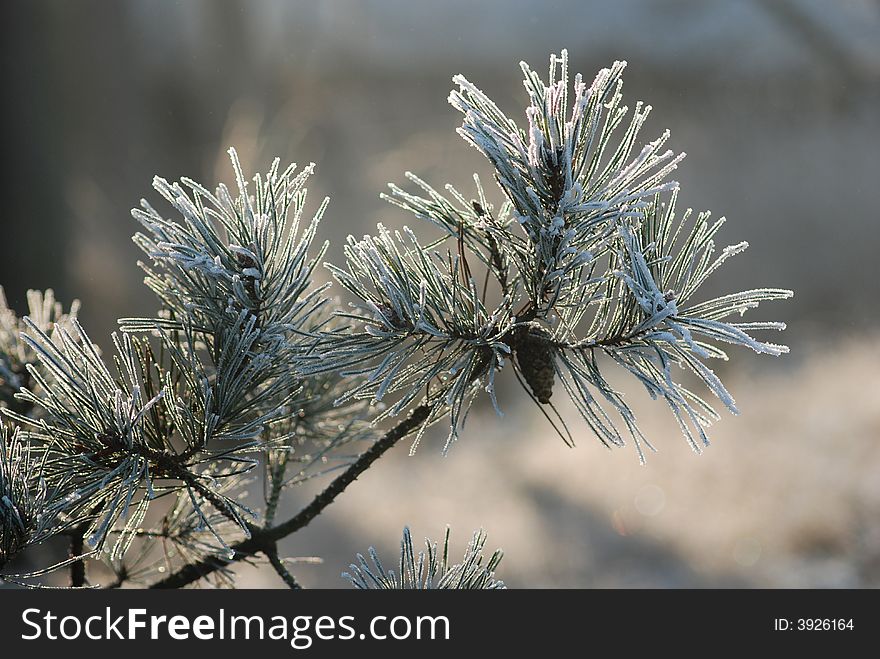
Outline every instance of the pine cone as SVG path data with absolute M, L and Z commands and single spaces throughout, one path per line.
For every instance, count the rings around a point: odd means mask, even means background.
M 518 329 L 515 339 L 515 357 L 525 379 L 536 399 L 541 403 L 545 404 L 549 403 L 554 383 L 555 372 L 554 365 L 554 349 L 551 343 L 551 334 L 543 327 L 536 323 L 532 323 L 527 326 Z

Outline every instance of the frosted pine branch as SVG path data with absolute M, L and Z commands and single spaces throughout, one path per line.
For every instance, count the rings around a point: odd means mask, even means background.
M 591 84 L 569 73 L 568 55 L 551 56 L 548 81 L 522 63 L 527 102 L 522 122 L 510 118 L 472 82 L 458 75 L 448 101 L 463 115 L 460 136 L 486 156 L 498 189 L 492 193 L 474 173 L 472 191 L 450 185 L 436 187 L 407 171 L 407 186 L 391 184 L 385 200 L 414 215 L 419 225 L 394 229 L 387 220 L 370 235 L 345 240 L 343 263 L 324 263 L 347 303 L 340 305 L 315 277 L 328 245 L 316 240 L 327 200 L 306 220 L 306 184 L 315 166 L 282 168 L 276 158 L 266 173 L 248 178 L 231 149 L 233 186 L 154 178 L 153 187 L 171 210 L 170 218 L 146 201 L 132 213 L 142 227 L 133 239 L 144 253 L 145 282 L 159 301 L 156 314 L 121 319 L 111 352 L 100 351 L 76 320 L 77 303 L 65 315 L 51 293 L 29 293 L 30 316 L 19 320 L 0 293 L 0 410 L 4 417 L 0 466 L 0 563 L 55 534 L 69 533 L 76 556 L 26 576 L 37 578 L 58 566 L 70 566 L 73 585 L 89 585 L 85 561 L 97 557 L 113 571 L 112 588 L 131 582 L 159 588 L 182 587 L 203 579 L 234 586 L 233 564 L 262 555 L 290 587 L 299 586 L 277 544 L 315 519 L 385 453 L 410 436 L 412 452 L 432 425 L 445 424 L 445 451 L 461 436 L 474 402 L 485 395 L 498 414 L 513 401 L 500 398 L 498 382 L 511 374 L 565 442 L 574 444 L 573 428 L 586 427 L 608 448 L 633 443 L 641 461 L 652 446 L 625 394 L 611 385 L 613 370 L 627 374 L 653 398 L 666 404 L 695 452 L 709 444 L 707 428 L 720 417 L 712 403 L 738 414 L 735 398 L 711 367 L 735 346 L 776 357 L 789 351 L 764 336 L 785 329 L 782 322 L 741 319 L 762 303 L 792 297 L 787 289 L 763 288 L 704 298 L 704 284 L 749 245 L 745 241 L 720 249 L 715 240 L 725 220 L 712 221 L 709 212 L 678 211 L 680 187 L 669 178 L 684 156 L 667 149 L 669 131 L 647 142 L 639 134 L 652 107 L 638 101 L 630 114 L 622 96 L 623 61 L 600 71 Z M 405 528 L 397 570 L 386 568 L 375 552 L 359 557 L 347 577 L 359 588 L 501 588 L 495 574 L 501 553 L 484 558 L 485 534 L 476 533 L 460 564 L 449 561 L 449 537 L 417 554 Z M 283 520 L 284 496 L 303 482 L 324 478 L 330 482 L 297 513 Z M 580 419 L 576 427 L 555 404 L 565 396 Z M 679 371 L 689 371 L 699 387 L 685 387 Z M 262 493 L 254 508 L 250 487 Z

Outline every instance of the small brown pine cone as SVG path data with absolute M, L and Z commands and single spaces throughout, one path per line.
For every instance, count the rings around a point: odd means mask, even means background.
M 515 356 L 519 367 L 525 379 L 536 399 L 541 403 L 546 404 L 550 402 L 555 377 L 554 362 L 554 349 L 551 342 L 551 334 L 543 326 L 532 322 L 529 326 L 520 328 L 517 332 L 515 343 Z

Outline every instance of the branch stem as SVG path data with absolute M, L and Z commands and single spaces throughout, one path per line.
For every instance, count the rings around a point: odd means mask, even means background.
M 211 557 L 186 565 L 164 579 L 153 584 L 149 588 L 166 589 L 183 587 L 233 563 L 253 556 L 259 552 L 269 556 L 275 549 L 275 543 L 306 526 L 329 505 L 353 482 L 380 457 L 400 440 L 417 429 L 428 420 L 435 406 L 427 403 L 417 407 L 402 421 L 379 439 L 296 515 L 281 524 L 266 528 L 251 528 L 251 537 L 232 545 L 232 557 Z
M 293 575 L 288 570 L 279 557 L 276 549 L 276 551 L 265 552 L 272 566 L 284 582 L 290 589 L 297 590 L 302 588 Z
M 78 556 L 82 556 L 84 551 L 84 536 L 87 526 L 86 524 L 81 524 L 70 531 L 69 540 L 69 557 L 74 558 Z M 80 559 L 70 563 L 69 569 L 70 587 L 77 588 L 85 586 L 86 580 L 85 562 Z
M 268 470 L 270 481 L 270 489 L 267 501 L 265 516 L 265 524 L 270 525 L 273 523 L 284 482 L 284 478 L 289 458 L 289 454 L 286 450 L 280 457 L 278 463 L 275 467 Z

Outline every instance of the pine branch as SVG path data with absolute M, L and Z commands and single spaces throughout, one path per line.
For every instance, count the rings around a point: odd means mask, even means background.
M 182 587 L 209 575 L 232 582 L 229 566 L 262 553 L 290 588 L 300 587 L 278 553 L 278 542 L 307 525 L 384 453 L 413 431 L 413 451 L 427 426 L 444 418 L 448 423 L 447 449 L 457 437 L 476 398 L 485 390 L 500 415 L 495 380 L 506 368 L 568 443 L 573 436 L 550 397 L 561 387 L 586 425 L 605 446 L 623 446 L 627 431 L 644 461 L 642 445 L 650 448 L 625 397 L 610 385 L 605 364 L 623 370 L 669 407 L 694 451 L 709 443 L 704 429 L 720 416 L 711 405 L 676 380 L 678 368 L 689 370 L 734 415 L 735 400 L 709 366 L 710 360 L 727 359 L 726 345 L 742 346 L 770 356 L 788 351 L 751 333 L 784 330 L 780 322 L 740 322 L 739 317 L 760 303 L 790 297 L 791 291 L 765 287 L 702 300 L 696 293 L 717 269 L 748 246 L 744 241 L 717 251 L 715 237 L 724 220 L 709 222 L 709 213 L 675 212 L 679 184 L 668 179 L 684 156 L 665 149 L 669 131 L 640 147 L 638 136 L 651 108 L 639 101 L 630 116 L 622 101 L 623 61 L 601 71 L 589 86 L 579 74 L 569 79 L 567 52 L 551 57 L 548 81 L 522 63 L 529 103 L 522 128 L 472 83 L 460 75 L 448 100 L 464 115 L 459 133 L 486 156 L 505 202 L 494 207 L 475 174 L 475 199 L 446 184 L 443 194 L 413 174 L 405 174 L 419 194 L 391 185 L 386 199 L 443 233 L 434 239 L 407 227 L 346 240 L 343 265 L 324 264 L 353 300 L 347 309 L 329 310 L 333 303 L 313 277 L 328 243 L 312 248 L 327 201 L 303 224 L 307 180 L 314 166 L 281 168 L 277 158 L 266 173 L 247 180 L 234 150 L 230 150 L 236 185 L 211 190 L 187 178 L 176 184 L 157 177 L 153 185 L 179 216 L 168 220 L 146 201 L 133 213 L 144 229 L 133 238 L 147 257 L 145 282 L 160 299 L 156 317 L 121 319 L 111 365 L 76 322 L 76 303 L 66 316 L 50 292 L 29 294 L 30 317 L 19 320 L 0 293 L 0 413 L 24 428 L 0 428 L 0 566 L 21 549 L 63 532 L 71 539 L 71 558 L 32 576 L 69 565 L 72 586 L 86 585 L 84 558 L 100 554 L 121 582 L 150 582 L 160 567 L 170 575 L 150 587 Z M 448 567 L 448 535 L 441 564 L 433 544 L 417 557 L 405 530 L 400 575 L 384 571 L 376 556 L 353 567 L 355 586 L 497 587 L 493 572 L 499 553 L 482 566 L 483 534 L 477 533 L 462 565 Z M 276 525 L 280 497 L 286 488 L 332 470 L 339 475 L 296 515 Z M 244 475 L 259 464 L 255 451 L 265 455 L 263 526 L 250 524 L 243 501 Z M 337 449 L 372 435 L 377 422 L 407 416 L 354 460 Z M 158 528 L 141 529 L 152 502 L 166 494 L 176 498 Z M 113 552 L 99 552 L 110 537 Z

